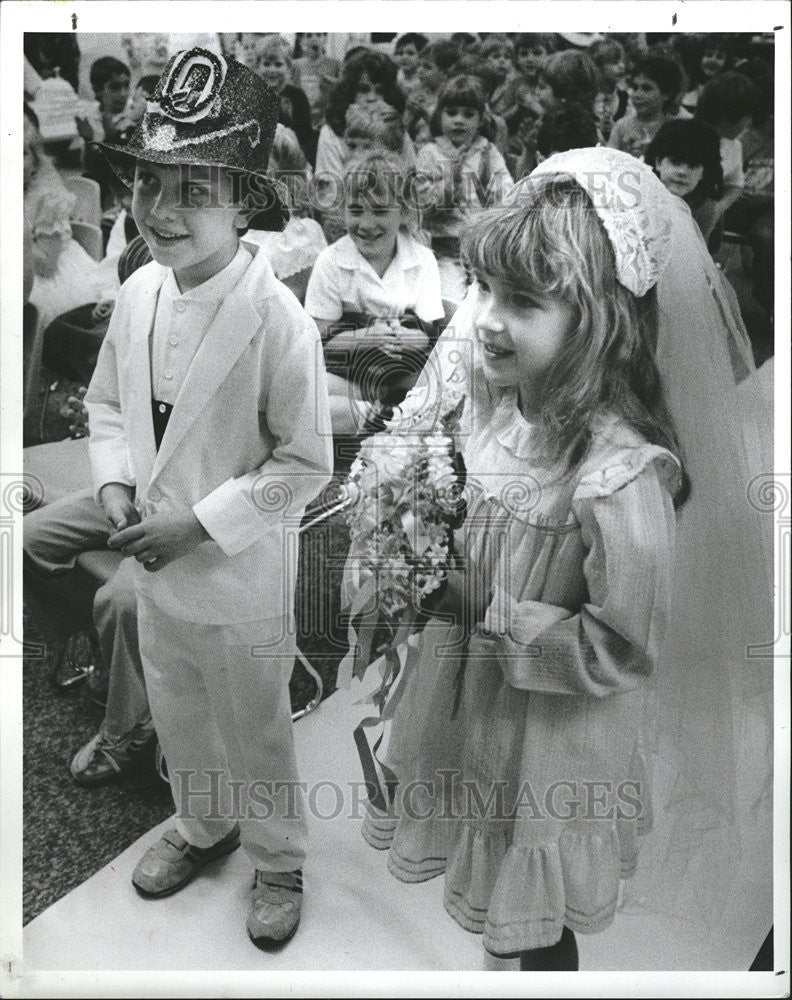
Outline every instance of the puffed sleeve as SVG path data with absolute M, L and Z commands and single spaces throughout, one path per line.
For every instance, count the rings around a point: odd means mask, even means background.
M 584 573 L 589 597 L 578 612 L 537 601 L 518 601 L 496 587 L 484 623 L 488 633 L 473 635 L 470 645 L 470 655 L 496 655 L 508 683 L 517 688 L 555 694 L 579 694 L 601 697 L 633 689 L 654 669 L 665 630 L 670 594 L 670 582 L 675 524 L 674 510 L 666 465 L 658 458 L 614 492 L 583 489 L 572 504 L 579 521 L 585 550 Z
M 314 264 L 307 288 L 304 308 L 309 315 L 316 320 L 325 321 L 336 321 L 342 318 L 343 308 L 339 280 L 339 270 L 334 260 L 332 247 L 328 247 L 319 254 Z

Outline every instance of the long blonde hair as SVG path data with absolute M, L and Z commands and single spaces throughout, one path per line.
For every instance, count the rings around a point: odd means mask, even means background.
M 585 459 L 592 437 L 592 418 L 605 411 L 616 413 L 645 438 L 681 456 L 676 433 L 667 410 L 655 357 L 657 334 L 657 309 L 654 289 L 638 299 L 617 280 L 615 257 L 609 238 L 586 192 L 572 178 L 540 177 L 525 188 L 517 205 L 495 208 L 483 213 L 462 239 L 462 250 L 469 266 L 537 294 L 559 298 L 574 308 L 577 322 L 547 376 L 538 430 L 540 447 L 549 460 L 571 471 Z

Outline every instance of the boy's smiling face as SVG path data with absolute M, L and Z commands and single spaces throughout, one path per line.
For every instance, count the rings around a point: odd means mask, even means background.
M 239 230 L 247 225 L 247 218 L 240 205 L 234 201 L 235 185 L 230 173 L 224 169 L 202 165 L 166 165 L 137 160 L 131 208 L 133 217 L 155 260 L 162 265 L 172 268 L 180 289 L 184 292 L 208 280 L 224 268 L 233 258 L 238 248 Z

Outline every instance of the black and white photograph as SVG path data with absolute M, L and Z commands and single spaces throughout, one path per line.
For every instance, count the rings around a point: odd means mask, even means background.
M 1 996 L 690 996 L 789 996 L 790 318 L 790 9 L 776 0 L 720 2 L 412 2 L 6 2 L 0 11 L 2 151 L 0 476 Z

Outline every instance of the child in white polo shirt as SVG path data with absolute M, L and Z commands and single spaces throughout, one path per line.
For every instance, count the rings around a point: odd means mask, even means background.
M 331 468 L 330 427 L 317 329 L 291 293 L 275 278 L 266 257 L 239 238 L 247 226 L 280 230 L 289 216 L 276 183 L 265 174 L 277 120 L 278 98 L 257 76 L 235 61 L 198 48 L 176 54 L 162 74 L 138 130 L 125 146 L 101 146 L 116 171 L 132 188 L 132 214 L 154 258 L 123 285 L 86 398 L 94 485 L 111 527 L 109 546 L 134 559 L 141 656 L 153 720 L 166 757 L 176 808 L 175 823 L 139 861 L 131 880 L 142 896 L 160 897 L 181 889 L 208 863 L 242 845 L 256 872 L 247 920 L 248 935 L 261 949 L 279 946 L 291 937 L 299 922 L 306 834 L 294 753 L 288 684 L 295 656 L 294 601 L 297 550 L 288 537 L 297 531 L 306 504 L 327 482 Z
M 437 332 L 437 324 L 444 314 L 437 263 L 431 251 L 416 239 L 417 217 L 410 203 L 410 178 L 401 160 L 384 151 L 369 151 L 352 160 L 347 166 L 344 182 L 346 235 L 321 252 L 315 264 L 306 292 L 305 309 L 316 321 L 325 345 L 333 435 L 354 435 L 375 417 L 376 410 L 400 401 L 420 373 Z

